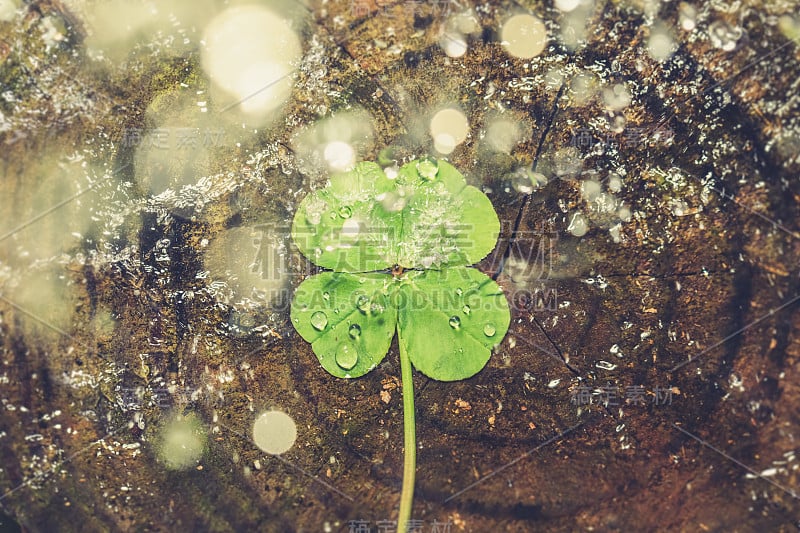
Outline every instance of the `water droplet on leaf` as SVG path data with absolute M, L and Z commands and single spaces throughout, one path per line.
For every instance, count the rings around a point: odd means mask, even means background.
M 361 327 L 357 324 L 352 324 L 349 329 L 349 335 L 351 338 L 355 340 L 359 338 L 361 334 Z
M 346 219 L 350 218 L 352 215 L 352 209 L 348 206 L 342 206 L 339 210 L 339 216 Z
M 319 331 L 321 331 L 325 329 L 328 323 L 328 319 L 326 314 L 322 311 L 318 311 L 313 313 L 311 317 L 311 323 L 313 327 Z
M 469 315 L 471 311 L 471 309 L 469 305 L 464 305 L 463 309 L 462 310 L 465 315 Z
M 421 177 L 427 180 L 431 180 L 435 179 L 437 175 L 439 170 L 438 163 L 435 159 L 431 158 L 424 158 L 418 162 L 416 166 L 418 172 Z
M 493 337 L 496 333 L 496 327 L 491 323 L 487 323 L 484 327 L 484 334 L 488 337 Z
M 456 329 L 460 328 L 461 321 L 459 317 L 455 316 L 451 316 L 449 320 L 449 324 L 451 328 Z
M 323 296 L 323 300 L 328 301 L 330 298 L 330 293 L 328 292 L 324 292 L 322 296 Z
M 369 307 L 369 298 L 365 295 L 361 294 L 358 298 L 356 304 L 358 308 L 361 312 L 365 313 L 368 311 Z
M 337 365 L 346 370 L 350 370 L 356 365 L 358 358 L 357 352 L 353 347 L 346 343 L 341 343 L 337 348 L 335 359 Z

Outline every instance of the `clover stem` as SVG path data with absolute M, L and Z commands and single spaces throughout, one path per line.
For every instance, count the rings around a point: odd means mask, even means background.
M 407 533 L 407 524 L 411 515 L 413 500 L 415 480 L 416 460 L 415 415 L 413 382 L 412 377 L 412 366 L 401 339 L 398 339 L 400 348 L 401 380 L 403 403 L 404 431 L 404 466 L 397 529 L 397 533 Z

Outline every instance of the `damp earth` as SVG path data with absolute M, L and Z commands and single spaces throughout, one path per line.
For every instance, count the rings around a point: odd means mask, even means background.
M 0 529 L 15 531 L 351 531 L 395 520 L 402 482 L 403 412 L 397 340 L 371 373 L 352 379 L 330 376 L 290 322 L 294 289 L 320 271 L 293 244 L 290 227 L 300 201 L 361 161 L 375 161 L 391 181 L 409 160 L 433 183 L 445 159 L 488 196 L 502 223 L 497 246 L 476 268 L 499 283 L 513 313 L 506 336 L 496 323 L 481 324 L 482 335 L 498 343 L 485 369 L 466 381 L 439 382 L 415 371 L 417 477 L 413 516 L 422 531 L 795 531 L 800 521 L 800 412 L 800 117 L 800 20 L 792 3 L 557 0 L 551 3 L 489 1 L 127 2 L 0 0 Z M 336 211 L 321 201 L 306 211 L 308 225 L 341 224 L 342 250 L 312 250 L 322 260 L 386 233 L 363 223 L 362 198 L 355 197 Z M 355 311 L 334 356 L 343 374 L 364 363 L 352 346 L 363 334 L 359 317 L 386 312 L 384 302 L 354 293 Z M 483 310 L 471 301 L 442 319 L 462 334 Z M 340 308 L 308 316 L 320 333 L 343 321 Z M 412 205 L 400 188 L 377 199 L 387 213 Z M 424 267 L 436 268 L 443 252 L 414 250 Z M 429 202 L 433 219 L 449 207 Z

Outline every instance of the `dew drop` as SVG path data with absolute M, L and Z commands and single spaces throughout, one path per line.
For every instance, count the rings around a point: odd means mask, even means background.
M 337 365 L 346 370 L 350 370 L 356 365 L 358 358 L 357 352 L 353 347 L 346 343 L 341 343 L 337 348 L 335 358 Z
M 461 321 L 459 317 L 457 316 L 451 316 L 449 320 L 449 324 L 451 328 L 456 329 L 460 328 Z
M 581 237 L 587 233 L 589 228 L 588 223 L 585 217 L 581 213 L 575 212 L 572 217 L 569 225 L 567 229 L 571 234 L 577 237 Z
M 326 314 L 322 311 L 318 311 L 313 313 L 311 317 L 311 323 L 313 327 L 319 331 L 321 331 L 325 329 L 328 323 L 328 319 Z
M 491 323 L 487 323 L 484 327 L 483 332 L 484 330 L 484 334 L 488 337 L 493 337 L 496 333 L 496 327 Z
M 461 296 L 463 294 L 463 290 L 461 288 L 457 288 L 456 291 L 455 291 L 458 296 Z
M 418 172 L 421 177 L 427 180 L 431 180 L 435 179 L 437 175 L 439 170 L 438 163 L 435 159 L 431 158 L 424 158 L 417 163 L 416 167 Z
M 369 298 L 365 295 L 361 294 L 358 298 L 356 303 L 357 307 L 361 312 L 365 313 L 368 311 L 369 307 Z
M 348 206 L 341 206 L 338 212 L 341 217 L 345 219 L 351 218 L 352 214 L 352 209 Z
M 469 305 L 464 305 L 463 309 L 462 310 L 465 315 L 469 315 L 471 311 L 471 309 Z
M 322 296 L 323 296 L 323 300 L 328 301 L 329 301 L 330 297 L 330 293 L 328 292 L 324 292 Z
M 349 329 L 349 335 L 352 339 L 356 340 L 360 337 L 361 333 L 361 327 L 357 324 L 352 324 Z

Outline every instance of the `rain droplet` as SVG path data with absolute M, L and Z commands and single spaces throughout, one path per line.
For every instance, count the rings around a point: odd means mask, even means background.
M 346 370 L 350 370 L 356 365 L 358 358 L 357 351 L 347 343 L 340 343 L 336 351 L 335 358 L 337 365 Z
M 496 327 L 491 323 L 487 323 L 484 327 L 484 334 L 488 337 L 493 337 L 496 333 Z
M 455 291 L 458 296 L 461 296 L 463 294 L 463 290 L 461 288 L 457 288 L 456 291 Z
M 358 308 L 361 312 L 365 313 L 368 311 L 369 307 L 369 298 L 365 295 L 363 294 L 358 297 L 356 304 Z
M 580 237 L 586 234 L 589 228 L 588 223 L 585 217 L 581 213 L 575 212 L 572 217 L 569 225 L 567 229 L 571 234 L 575 236 Z
M 342 206 L 339 210 L 338 212 L 341 217 L 345 219 L 351 218 L 352 214 L 352 209 L 348 206 Z
M 334 312 L 335 314 L 339 314 L 340 310 L 339 312 L 339 308 L 334 308 Z
M 361 333 L 361 327 L 357 324 L 352 324 L 349 329 L 349 335 L 352 339 L 356 340 L 360 337 Z
M 323 295 L 323 300 L 328 301 L 330 298 L 330 293 L 328 292 L 324 292 Z
M 311 317 L 311 323 L 313 327 L 319 331 L 321 331 L 325 329 L 328 323 L 328 319 L 326 314 L 322 311 L 318 311 L 313 313 Z
M 463 309 L 462 310 L 465 315 L 469 315 L 471 311 L 471 309 L 469 305 L 464 305 Z
M 455 316 L 451 316 L 449 320 L 449 324 L 451 328 L 455 329 L 459 329 L 461 321 L 459 317 Z
M 420 176 L 427 180 L 431 180 L 435 179 L 437 175 L 439 170 L 438 163 L 435 159 L 431 158 L 424 158 L 418 162 L 416 166 L 418 172 Z

